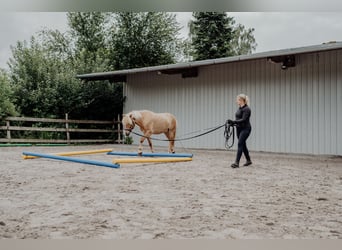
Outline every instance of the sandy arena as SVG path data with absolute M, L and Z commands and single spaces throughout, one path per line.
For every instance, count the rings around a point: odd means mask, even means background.
M 282 154 L 251 153 L 254 165 L 233 170 L 228 166 L 234 161 L 235 151 L 218 151 L 188 150 L 195 155 L 192 162 L 152 164 L 123 164 L 117 169 L 45 159 L 22 160 L 21 155 L 23 151 L 52 153 L 57 152 L 112 148 L 117 151 L 136 151 L 138 146 L 106 145 L 90 146 L 52 147 L 28 147 L 0 148 L 0 239 L 31 239 L 206 239 L 285 239 L 290 238 L 313 239 L 342 239 L 342 157 L 290 155 Z M 110 162 L 116 156 L 110 156 L 103 154 L 79 156 L 83 158 Z M 165 152 L 165 148 L 156 148 L 156 152 Z

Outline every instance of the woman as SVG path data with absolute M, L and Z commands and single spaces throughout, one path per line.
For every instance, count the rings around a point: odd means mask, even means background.
M 238 168 L 239 166 L 240 159 L 242 155 L 243 152 L 246 158 L 246 163 L 242 165 L 244 166 L 248 166 L 252 164 L 249 154 L 248 147 L 247 149 L 246 141 L 249 136 L 251 132 L 251 126 L 250 121 L 251 111 L 248 105 L 249 101 L 248 97 L 244 94 L 239 94 L 237 97 L 236 101 L 239 106 L 239 108 L 236 113 L 235 116 L 235 120 L 228 120 L 229 125 L 236 125 L 237 134 L 238 140 L 238 148 L 235 162 L 230 166 L 233 168 Z

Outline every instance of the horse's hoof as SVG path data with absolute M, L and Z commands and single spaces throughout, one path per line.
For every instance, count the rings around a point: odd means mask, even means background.
M 142 152 L 138 152 L 137 156 L 138 154 L 138 156 L 142 156 Z

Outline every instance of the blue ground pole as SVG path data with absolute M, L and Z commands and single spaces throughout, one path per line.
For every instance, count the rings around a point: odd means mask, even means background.
M 23 152 L 24 155 L 41 157 L 50 159 L 66 161 L 80 163 L 92 165 L 114 168 L 118 168 L 121 166 L 118 164 L 113 164 L 108 162 L 104 162 L 92 160 L 84 159 L 80 158 L 70 157 L 60 156 L 47 154 L 39 153 L 27 152 Z

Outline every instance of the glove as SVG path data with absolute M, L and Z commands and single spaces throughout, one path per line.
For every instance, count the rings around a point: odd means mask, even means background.
M 230 119 L 228 119 L 228 124 L 230 125 L 234 125 L 234 121 Z

